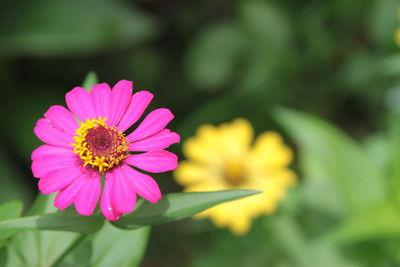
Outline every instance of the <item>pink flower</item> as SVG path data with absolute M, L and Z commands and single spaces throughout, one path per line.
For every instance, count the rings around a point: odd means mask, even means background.
M 136 194 L 153 203 L 161 199 L 161 193 L 158 185 L 152 177 L 136 170 L 136 167 L 147 172 L 156 173 L 174 170 L 177 166 L 177 156 L 163 149 L 180 141 L 179 135 L 164 128 L 174 118 L 169 109 L 160 108 L 152 111 L 144 119 L 132 132 L 125 136 L 124 132 L 137 122 L 140 118 L 154 96 L 146 91 L 140 91 L 132 95 L 132 81 L 121 80 L 111 89 L 107 83 L 97 84 L 93 86 L 90 94 L 79 86 L 66 94 L 66 101 L 68 109 L 57 105 L 49 107 L 43 118 L 39 119 L 34 130 L 37 137 L 46 144 L 39 147 L 32 154 L 32 170 L 35 177 L 39 178 L 39 189 L 44 195 L 58 192 L 54 204 L 58 209 L 63 210 L 74 203 L 78 213 L 84 215 L 91 215 L 94 211 L 101 194 L 100 208 L 107 220 L 118 220 L 122 214 L 131 212 L 134 208 L 137 198 Z M 103 189 L 101 185 L 102 173 L 105 178 Z

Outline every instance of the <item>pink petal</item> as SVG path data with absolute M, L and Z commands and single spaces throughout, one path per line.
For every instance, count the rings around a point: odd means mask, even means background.
M 75 197 L 75 205 L 76 209 L 79 214 L 87 216 L 91 215 L 94 211 L 97 205 L 101 192 L 101 188 L 100 173 L 95 171 L 88 171 L 78 179 L 84 179 L 83 183 L 80 188 Z
M 169 109 L 161 108 L 155 110 L 148 114 L 141 124 L 138 127 L 138 128 L 126 137 L 132 142 L 142 139 L 148 136 L 150 136 L 164 129 L 167 124 L 173 119 L 173 115 Z
M 83 184 L 84 184 L 85 180 L 86 179 L 82 178 L 83 174 L 82 175 L 78 177 L 75 181 L 65 188 L 60 191 L 57 195 L 54 202 L 54 206 L 60 209 L 61 210 L 63 210 L 69 206 L 74 202 L 76 194 L 78 193 Z
M 77 167 L 80 165 L 82 165 L 81 162 L 77 156 L 71 152 L 71 154 L 70 155 L 66 154 L 58 155 L 57 154 L 44 156 L 40 158 L 33 161 L 31 166 L 34 177 L 38 178 L 43 177 L 47 174 L 54 170 L 72 167 Z
M 95 109 L 94 104 L 91 97 L 88 92 L 84 89 L 80 87 L 75 87 L 74 89 L 66 94 L 66 102 L 68 106 L 68 107 L 72 112 L 75 115 L 82 121 L 86 121 L 86 119 L 88 119 L 97 118 Z
M 124 114 L 126 110 L 131 99 L 133 83 L 131 81 L 121 80 L 114 86 L 111 92 L 111 112 L 110 117 L 108 121 L 108 126 L 116 126 Z
M 165 129 L 155 134 L 140 140 L 134 142 L 129 145 L 129 151 L 148 151 L 164 149 L 175 143 L 177 143 L 180 141 L 180 137 L 178 134 L 167 129 Z
M 117 128 L 122 132 L 126 130 L 139 120 L 145 110 L 151 101 L 154 95 L 147 91 L 141 91 L 136 93 L 135 93 L 132 97 L 128 107 L 120 122 L 119 123 Z
M 120 167 L 125 174 L 125 176 L 137 194 L 138 194 L 145 199 L 153 203 L 155 203 L 161 199 L 161 192 L 157 184 L 153 178 L 148 175 L 141 173 L 126 165 Z
M 57 105 L 55 105 L 50 107 L 46 113 L 44 114 L 45 118 L 49 119 L 52 125 L 59 130 L 66 132 L 73 135 L 75 134 L 75 131 L 79 126 L 76 120 L 72 114 L 64 107 Z
M 130 184 L 127 180 L 123 171 L 121 171 L 121 168 L 116 168 L 112 171 L 107 173 L 108 179 L 112 179 L 113 181 L 112 196 L 112 200 L 118 212 L 123 213 L 130 213 L 134 208 L 136 201 L 136 194 L 134 190 Z
M 115 207 L 115 206 L 112 201 L 113 184 L 114 180 L 106 177 L 102 194 L 100 203 L 100 207 L 103 214 L 106 219 L 110 221 L 114 221 L 117 220 L 121 217 L 121 213 L 119 213 Z
M 97 117 L 100 116 L 103 118 L 110 118 L 111 110 L 111 89 L 107 83 L 102 83 L 100 84 L 96 84 L 92 87 L 91 94 L 92 98 L 96 111 Z
M 51 145 L 60 146 L 68 148 L 72 148 L 71 143 L 73 143 L 74 142 L 72 134 L 68 134 L 64 132 L 60 131 L 53 127 L 49 120 L 47 119 L 42 118 L 38 120 L 34 129 L 34 132 L 39 139 L 44 142 Z
M 61 190 L 71 184 L 77 178 L 82 174 L 84 168 L 80 167 L 71 166 L 71 167 L 60 169 L 54 170 L 50 172 L 43 177 L 39 181 L 39 190 L 44 194 L 50 194 L 55 192 Z
M 34 160 L 38 159 L 38 158 L 50 155 L 70 155 L 70 154 L 73 150 L 72 151 L 73 147 L 71 145 L 70 148 L 66 148 L 57 146 L 49 145 L 43 145 L 35 149 L 31 155 L 31 159 Z
M 178 159 L 176 155 L 170 152 L 163 150 L 156 150 L 158 151 L 153 151 L 145 153 L 133 155 L 128 156 L 125 160 L 125 162 L 133 166 L 149 172 L 157 173 L 162 172 L 168 171 L 176 169 L 178 163 Z

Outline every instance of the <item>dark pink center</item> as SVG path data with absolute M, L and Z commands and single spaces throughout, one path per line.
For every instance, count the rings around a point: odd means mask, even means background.
M 92 155 L 100 157 L 107 157 L 113 155 L 116 151 L 116 150 L 122 143 L 121 137 L 117 132 L 110 129 L 100 126 L 93 128 L 89 129 L 86 135 L 85 139 L 88 148 L 92 154 Z

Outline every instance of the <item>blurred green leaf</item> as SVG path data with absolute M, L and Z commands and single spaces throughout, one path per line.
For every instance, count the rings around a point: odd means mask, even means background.
M 391 185 L 391 190 L 393 194 L 395 202 L 400 210 L 400 114 L 392 114 L 388 119 L 388 131 L 387 135 L 388 143 L 387 151 L 389 154 L 390 164 L 389 168 L 390 168 L 389 172 Z
M 277 240 L 279 245 L 284 246 L 284 248 L 292 259 L 299 266 L 310 266 L 311 260 L 309 257 L 310 252 L 307 250 L 309 249 L 304 234 L 298 227 L 293 220 L 288 219 L 283 217 L 275 217 L 272 219 L 264 220 L 266 223 L 266 227 L 270 228 L 274 235 L 273 237 Z
M 155 32 L 155 23 L 151 17 L 130 6 L 126 6 L 121 1 L 91 0 L 83 1 L 75 0 L 61 0 L 57 1 L 45 0 L 27 2 L 15 6 L 14 10 L 8 13 L 0 29 L 0 46 L 1 56 L 13 56 L 22 55 L 47 56 L 88 53 L 94 53 L 107 48 L 120 48 L 146 40 L 153 36 Z
M 3 266 L 28 266 L 28 261 L 31 263 L 35 263 L 39 261 L 32 257 L 26 257 L 26 254 L 35 256 L 39 253 L 36 253 L 38 249 L 35 244 L 34 239 L 28 239 L 26 233 L 20 233 L 14 236 L 11 241 L 7 247 L 7 264 Z M 28 245 L 23 247 L 20 243 L 21 238 L 21 234 L 23 234 L 24 243 Z M 29 237 L 33 237 L 30 234 Z
M 33 130 L 37 121 L 46 111 L 50 105 L 56 104 L 65 104 L 63 99 L 65 94 L 59 94 L 56 90 L 45 92 L 39 90 L 40 85 L 35 85 L 33 90 L 28 90 L 24 92 L 24 97 L 18 99 L 19 104 L 17 105 L 11 103 L 7 108 L 8 112 L 12 112 L 13 116 L 6 116 L 4 119 L 8 126 L 3 129 L 8 138 L 6 139 L 15 150 L 19 156 L 24 158 L 27 163 L 31 161 L 30 155 L 34 149 L 43 144 L 34 134 Z
M 88 91 L 90 92 L 90 91 L 93 86 L 93 85 L 98 83 L 98 79 L 96 74 L 93 70 L 86 75 L 86 76 L 82 84 L 82 87 Z
M 24 231 L 14 236 L 9 251 L 9 257 L 8 266 L 49 266 L 63 254 L 74 242 L 80 238 L 80 235 L 72 232 L 41 231 L 35 230 L 33 231 Z M 52 214 L 58 211 L 53 205 L 54 199 L 56 194 L 48 195 L 39 194 L 36 199 L 33 205 L 30 209 L 27 215 L 30 216 L 34 216 L 48 214 Z M 74 262 L 76 267 L 77 262 Z M 63 213 L 66 214 L 65 210 Z
M 81 242 L 60 262 L 62 262 L 61 266 L 65 266 L 84 267 L 91 266 L 90 263 L 91 258 L 93 253 L 92 252 L 93 250 L 92 245 L 92 241 L 89 236 L 84 236 L 82 241 L 82 237 L 75 239 L 76 242 Z
M 300 16 L 297 23 L 301 24 L 300 28 L 301 28 L 304 35 L 304 40 L 309 48 L 305 48 L 300 55 L 303 60 L 303 66 L 309 66 L 313 65 L 312 61 L 316 61 L 320 63 L 327 63 L 331 58 L 333 52 L 336 51 L 335 41 L 336 37 L 334 31 L 326 31 L 326 21 L 328 16 L 331 11 L 331 7 L 327 5 L 319 6 L 312 6 L 310 5 L 299 14 Z
M 36 197 L 36 198 L 33 204 L 30 208 L 27 214 L 28 216 L 49 214 L 57 211 L 57 209 L 53 205 L 56 194 L 51 194 L 47 195 L 39 193 Z
M 208 266 L 212 267 L 223 266 L 263 267 L 276 266 L 284 267 L 293 266 L 288 264 L 288 257 L 282 257 L 282 251 L 277 247 L 276 242 L 272 239 L 270 234 L 262 227 L 262 219 L 260 218 L 253 221 L 251 229 L 246 235 L 242 236 L 233 235 L 228 231 L 215 228 L 207 220 L 197 221 L 193 223 L 178 224 L 177 228 L 182 230 L 186 233 L 185 237 L 191 240 L 190 246 L 184 244 L 184 249 L 188 248 L 187 252 L 192 252 L 189 263 L 185 266 L 196 267 L 201 267 Z M 175 238 L 171 233 L 167 238 Z M 154 232 L 158 229 L 155 227 Z
M 400 114 L 400 83 L 398 83 L 388 89 L 385 95 L 385 102 L 387 109 L 390 113 L 399 114 Z
M 72 252 L 76 249 L 87 239 L 87 235 L 85 234 L 77 237 L 74 241 L 69 244 L 69 246 L 65 247 L 58 257 L 54 258 L 54 259 L 50 265 L 51 266 L 58 266 L 62 263 L 66 262 L 66 260 L 67 256 L 72 255 Z M 74 266 L 78 266 L 79 263 L 82 264 L 82 262 L 74 262 Z M 90 254 L 88 254 L 87 257 L 90 257 Z
M 151 225 L 165 223 L 174 221 L 189 217 L 205 210 L 211 207 L 221 203 L 249 196 L 260 193 L 260 191 L 248 190 L 223 190 L 225 191 L 205 192 L 193 192 L 166 194 L 158 203 L 154 204 L 145 202 L 132 213 L 113 223 L 118 228 L 134 229 L 146 225 Z
M 21 201 L 10 201 L 0 206 L 0 221 L 4 221 L 20 217 L 23 209 L 23 205 Z
M 280 8 L 279 6 L 270 2 L 260 1 L 243 1 L 239 3 L 239 14 L 240 28 L 247 41 L 246 56 L 242 59 L 244 68 L 241 68 L 244 77 L 237 83 L 239 88 L 246 91 L 261 91 L 272 90 L 274 81 L 278 81 L 284 72 L 282 68 L 288 69 L 294 62 L 292 55 L 293 50 L 292 43 L 293 33 L 285 9 Z
M 79 234 L 66 232 L 36 231 L 25 231 L 19 233 L 13 237 L 11 244 L 8 247 L 8 261 L 7 266 L 13 267 L 14 266 L 51 266 L 53 262 L 57 260 L 79 237 Z
M 381 59 L 378 66 L 381 73 L 387 75 L 391 75 L 398 76 L 400 73 L 400 53 L 393 53 L 395 54 L 391 54 Z
M 230 83 L 237 84 L 241 88 L 247 90 L 255 89 L 260 90 L 265 89 L 268 81 L 279 73 L 280 65 L 289 63 L 285 59 L 290 53 L 292 35 L 291 28 L 284 10 L 271 4 L 259 1 L 245 1 L 238 6 L 239 18 L 234 22 L 226 21 L 205 29 L 200 34 L 190 48 L 186 60 L 186 68 L 195 85 L 205 88 L 216 89 L 222 88 Z
M 363 148 L 366 153 L 365 155 L 369 157 L 371 161 L 373 161 L 376 165 L 376 166 L 380 168 L 380 173 L 387 173 L 390 163 L 390 154 L 388 151 L 391 149 L 386 135 L 382 134 L 373 134 L 364 139 L 362 143 Z
M 204 123 L 218 123 L 222 121 L 226 121 L 233 117 L 237 108 L 240 97 L 235 92 L 230 94 L 226 94 L 222 97 L 218 98 L 214 98 L 206 103 L 203 104 L 199 109 L 192 111 L 182 123 L 178 131 L 182 136 L 186 136 L 188 137 L 194 134 L 196 128 L 200 125 Z
M 0 204 L 13 200 L 22 200 L 26 204 L 30 203 L 33 195 L 32 191 L 29 187 L 25 182 L 23 175 L 23 171 L 13 162 L 3 150 L 0 150 L 0 168 L 2 173 L 0 181 Z
M 64 231 L 68 231 L 82 233 L 86 233 L 95 232 L 99 230 L 102 226 L 103 220 L 100 216 L 95 215 L 91 216 L 71 215 L 65 215 L 53 214 L 55 215 L 32 216 L 15 219 L 11 219 L 0 222 L 0 230 L 15 230 L 19 231 L 24 230 L 45 230 Z
M 366 89 L 371 82 L 375 80 L 378 73 L 378 66 L 380 65 L 374 64 L 377 60 L 375 55 L 371 54 L 370 51 L 365 51 L 361 50 L 347 58 L 347 62 L 345 62 L 340 74 L 340 79 L 352 90 L 356 90 L 363 91 L 364 94 L 367 94 Z
M 186 68 L 195 85 L 205 88 L 217 88 L 224 84 L 234 75 L 234 71 L 240 55 L 244 50 L 245 40 L 240 31 L 231 23 L 226 22 L 204 29 L 198 38 L 193 43 L 189 50 L 186 61 Z
M 373 1 L 374 5 L 372 5 L 370 9 L 371 13 L 368 17 L 367 23 L 368 29 L 370 35 L 377 45 L 383 47 L 387 46 L 391 47 L 394 46 L 394 35 L 396 27 L 398 27 L 398 15 L 397 11 L 400 3 L 396 0 L 380 0 L 378 1 Z
M 343 223 L 324 237 L 322 240 L 337 243 L 348 243 L 359 242 L 374 239 L 400 237 L 400 210 L 395 206 L 388 202 L 373 206 L 362 212 L 350 215 Z
M 244 1 L 240 2 L 239 9 L 238 8 L 241 25 L 246 33 L 246 38 L 251 40 L 252 45 L 259 48 L 263 48 L 263 50 L 268 50 L 272 54 L 278 51 L 284 50 L 291 45 L 290 41 L 292 36 L 291 28 L 284 9 L 282 9 L 272 3 L 263 1 Z
M 276 216 L 272 218 L 263 220 L 266 222 L 265 226 L 271 229 L 272 237 L 276 242 L 277 246 L 281 246 L 283 249 L 291 259 L 293 266 L 310 267 L 318 267 L 322 266 L 327 267 L 350 267 L 359 266 L 348 259 L 342 254 L 340 254 L 338 248 L 334 247 L 332 244 L 320 242 L 307 237 L 294 218 L 283 216 Z
M 134 266 L 138 266 L 140 263 L 145 251 L 150 230 L 150 227 L 144 227 L 134 230 L 129 231 L 120 229 L 113 227 L 110 223 L 106 223 L 102 229 L 94 237 L 92 241 L 93 251 L 90 263 L 90 266 L 97 267 L 119 266 L 123 267 Z
M 0 223 L 4 221 L 11 220 L 20 217 L 23 209 L 23 205 L 21 201 L 12 201 L 4 204 L 0 206 Z M 5 229 L 1 231 L 0 232 L 0 247 L 1 247 L 6 243 L 3 241 L 15 234 L 18 231 L 16 231 L 12 229 Z
M 320 170 L 320 177 L 310 177 L 307 169 L 304 168 L 306 179 L 327 179 L 333 181 L 337 187 L 349 211 L 358 211 L 380 202 L 387 198 L 386 194 L 387 190 L 384 177 L 379 168 L 375 163 L 366 156 L 360 146 L 335 127 L 327 122 L 312 116 L 298 112 L 285 109 L 279 109 L 276 113 L 276 120 L 283 125 L 300 146 L 300 151 L 301 155 L 305 154 L 312 159 L 312 163 Z
M 341 199 L 341 195 L 334 181 L 328 180 L 306 179 L 308 180 L 303 181 L 302 187 L 300 189 L 305 202 L 306 206 L 312 208 L 313 210 L 322 214 L 328 214 L 337 218 L 344 218 L 349 208 L 345 204 Z M 325 176 L 324 172 L 317 168 L 313 168 L 315 163 L 312 161 L 305 163 L 304 154 L 302 161 L 303 169 L 307 170 L 307 177 L 321 177 Z M 307 157 L 307 160 L 311 160 L 311 157 Z M 306 168 L 304 165 L 308 164 Z
M 7 260 L 7 249 L 6 247 L 2 247 L 1 249 L 0 247 L 0 266 L 6 266 Z

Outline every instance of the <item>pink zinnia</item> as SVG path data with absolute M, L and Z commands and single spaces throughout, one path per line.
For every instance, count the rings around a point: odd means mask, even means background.
M 105 83 L 94 85 L 90 93 L 78 86 L 66 94 L 66 102 L 69 109 L 56 105 L 49 108 L 43 118 L 39 119 L 34 130 L 36 136 L 46 144 L 39 147 L 32 154 L 32 170 L 35 177 L 40 178 L 39 189 L 43 194 L 50 194 L 59 191 L 54 202 L 54 206 L 62 210 L 74 203 L 78 213 L 84 215 L 91 215 L 94 211 L 101 194 L 100 208 L 107 220 L 118 220 L 122 214 L 131 212 L 134 208 L 136 201 L 136 194 L 153 203 L 161 199 L 161 193 L 158 185 L 153 178 L 148 175 L 138 171 L 132 167 L 138 168 L 148 172 L 155 173 L 173 170 L 177 167 L 177 157 L 173 153 L 163 150 L 173 144 L 179 142 L 179 135 L 164 128 L 174 118 L 170 110 L 162 108 L 150 112 L 138 126 L 129 134 L 125 136 L 124 132 L 139 120 L 152 99 L 153 95 L 146 91 L 139 91 L 132 96 L 132 81 L 121 80 L 112 89 Z M 103 173 L 105 178 L 103 191 L 101 187 L 101 179 Z

